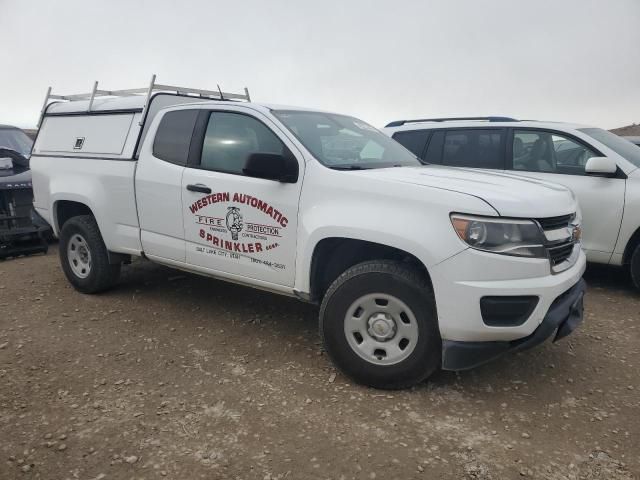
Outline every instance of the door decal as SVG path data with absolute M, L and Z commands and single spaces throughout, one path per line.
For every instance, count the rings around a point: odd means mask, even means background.
M 198 252 L 221 256 L 234 260 L 261 264 L 267 267 L 285 271 L 286 265 L 272 261 L 269 253 L 280 246 L 279 239 L 286 236 L 289 221 L 286 214 L 276 209 L 266 201 L 245 193 L 218 192 L 203 196 L 190 205 L 189 209 L 197 230 L 200 244 L 204 243 L 207 247 L 195 246 Z
M 228 230 L 231 231 L 232 239 L 234 240 L 238 240 L 238 233 L 242 230 L 243 224 L 242 222 L 243 218 L 238 207 L 228 207 L 228 212 L 226 216 L 226 225 Z

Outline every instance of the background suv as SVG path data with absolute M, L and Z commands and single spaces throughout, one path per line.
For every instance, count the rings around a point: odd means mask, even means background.
M 630 266 L 634 284 L 640 289 L 640 148 L 615 134 L 601 129 L 566 123 L 534 121 L 520 121 L 505 117 L 473 117 L 402 120 L 389 123 L 383 131 L 412 151 L 422 162 L 453 167 L 476 168 L 516 173 L 523 176 L 553 181 L 570 188 L 579 200 L 583 215 L 583 245 L 589 261 L 596 263 Z

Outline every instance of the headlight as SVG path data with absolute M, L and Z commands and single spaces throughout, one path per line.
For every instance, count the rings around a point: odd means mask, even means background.
M 535 222 L 528 220 L 507 219 L 490 217 L 482 217 L 460 214 L 452 214 L 450 218 L 454 229 L 461 240 L 474 249 L 501 254 L 537 258 L 546 258 L 547 254 L 544 244 L 544 237 L 539 227 Z

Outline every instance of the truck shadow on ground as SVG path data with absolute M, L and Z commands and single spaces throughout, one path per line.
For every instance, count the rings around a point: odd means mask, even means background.
M 620 267 L 610 267 L 605 265 L 593 264 L 588 264 L 584 277 L 590 287 L 603 288 L 612 291 L 640 295 L 633 285 L 628 268 Z
M 156 308 L 164 306 L 186 312 L 198 312 L 199 316 L 185 315 L 178 320 L 186 327 L 193 323 L 193 331 L 204 322 L 215 322 L 215 327 L 228 331 L 241 326 L 244 333 L 244 342 L 267 341 L 273 352 L 278 351 L 278 342 L 302 344 L 299 351 L 291 353 L 300 361 L 301 352 L 315 351 L 319 356 L 322 348 L 317 328 L 318 306 L 305 303 L 295 299 L 173 269 L 141 260 L 123 269 L 122 279 L 118 287 L 105 296 L 136 296 L 140 301 L 151 300 Z M 484 385 L 508 385 L 521 382 L 534 389 L 549 382 L 559 370 L 565 375 L 580 375 L 580 365 L 589 364 L 589 350 L 583 344 L 584 329 L 580 329 L 575 335 L 554 344 L 549 341 L 533 349 L 515 354 L 508 354 L 496 360 L 468 371 L 458 372 L 439 371 L 431 376 L 426 386 L 420 386 L 416 389 L 445 387 L 454 385 L 458 388 L 476 390 Z M 638 295 L 631 285 L 629 277 L 625 270 L 590 265 L 585 277 L 592 290 L 627 296 Z M 324 354 L 325 368 L 331 368 L 330 360 Z M 253 330 L 256 338 L 251 339 Z

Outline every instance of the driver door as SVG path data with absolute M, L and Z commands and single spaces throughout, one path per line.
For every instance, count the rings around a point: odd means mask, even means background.
M 295 275 L 295 261 L 298 215 L 298 204 L 304 170 L 302 156 L 293 144 L 267 117 L 240 107 L 225 107 L 225 110 L 202 110 L 196 128 L 193 141 L 198 143 L 182 177 L 182 205 L 186 246 L 186 262 L 196 268 L 219 273 L 239 280 L 248 279 L 289 287 L 293 287 Z M 249 155 L 257 153 L 282 154 L 291 151 L 299 163 L 299 175 L 296 183 L 288 183 L 247 176 L 242 172 Z

